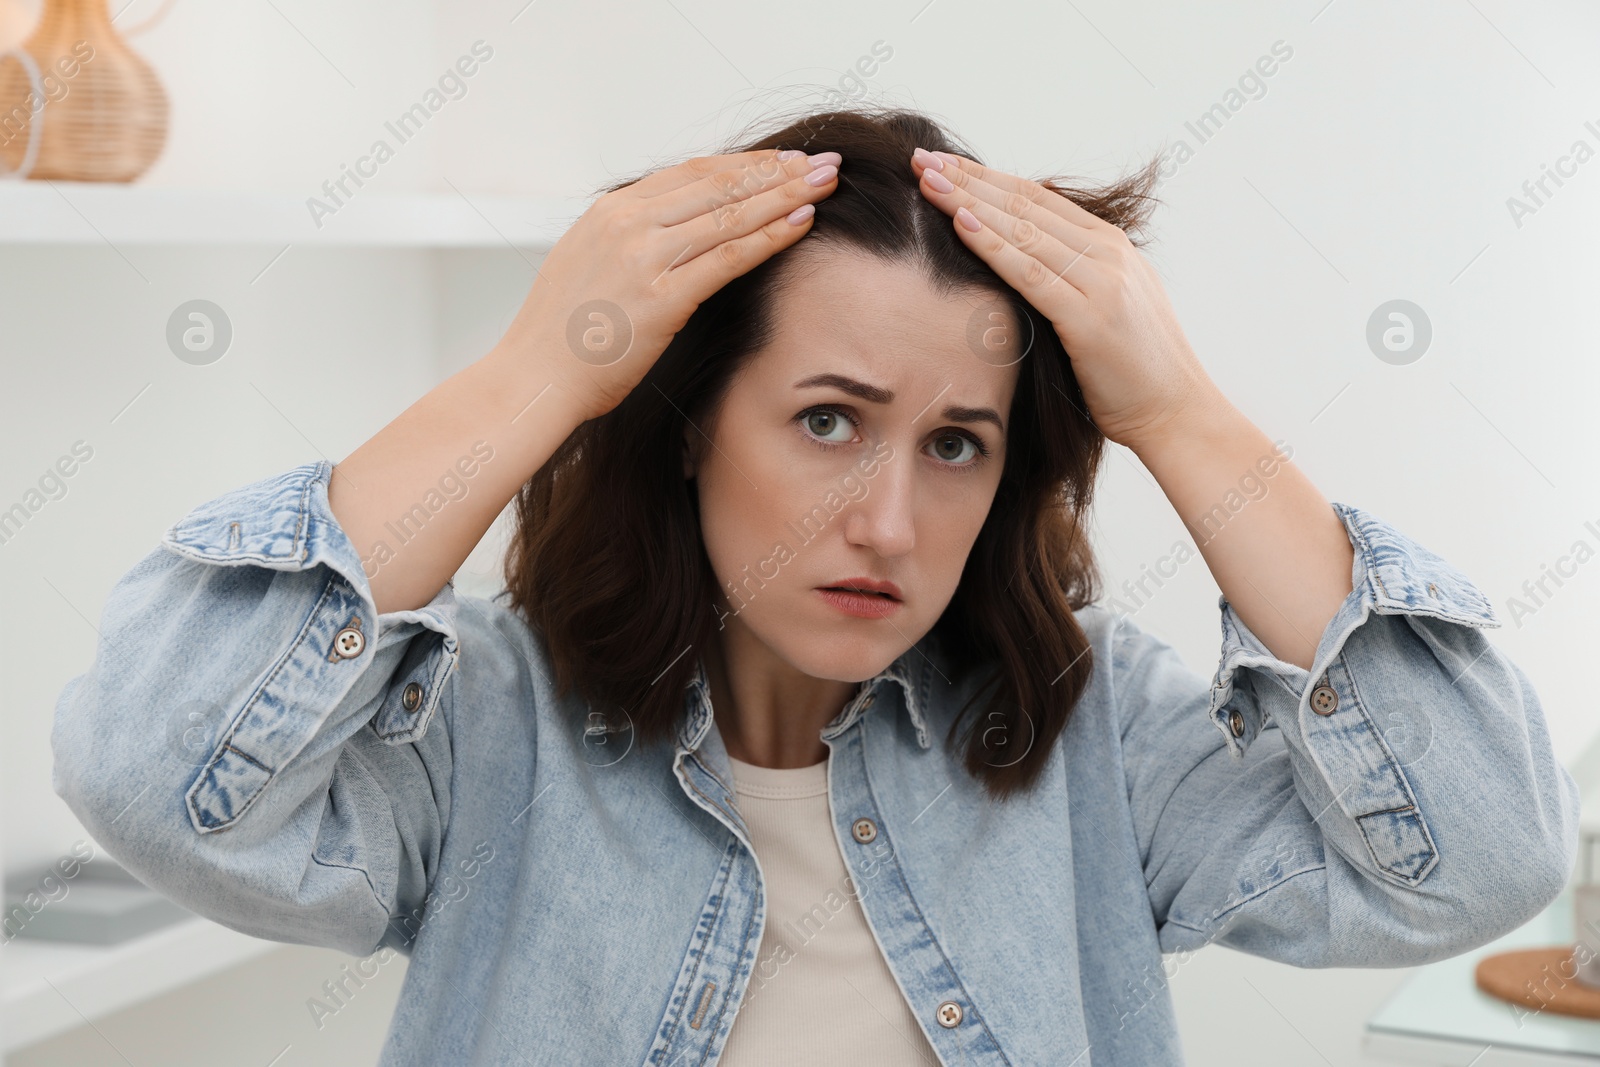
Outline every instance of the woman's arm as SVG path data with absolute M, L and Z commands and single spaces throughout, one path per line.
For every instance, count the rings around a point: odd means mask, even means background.
M 1136 441 L 1132 448 L 1154 476 L 1193 537 L 1223 594 L 1244 622 L 1275 656 L 1309 671 L 1322 633 L 1352 589 L 1353 547 L 1331 504 L 1267 437 L 1219 392 L 1213 391 L 1154 434 Z
M 1265 653 L 1228 604 L 1222 611 L 1223 649 L 1211 680 L 1190 670 L 1174 648 L 1125 617 L 1097 605 L 1084 611 L 1106 700 L 1115 708 L 1131 820 L 1128 852 L 1140 859 L 1162 953 L 1188 952 L 1212 942 L 1300 967 L 1397 967 L 1433 962 L 1478 947 L 1527 922 L 1561 892 L 1571 874 L 1578 842 L 1579 793 L 1554 753 L 1538 693 L 1526 673 L 1490 642 L 1486 629 L 1498 625 L 1487 598 L 1447 562 L 1362 509 L 1337 503 L 1333 508 L 1355 551 L 1356 587 L 1328 625 L 1319 685 L 1327 699 L 1313 704 L 1308 672 Z
M 610 411 L 636 386 L 700 303 L 732 280 L 809 233 L 814 204 L 837 188 L 838 152 L 756 151 L 693 158 L 601 196 L 549 252 L 515 320 L 491 353 L 433 389 L 334 468 L 329 507 L 360 555 L 379 614 L 427 605 L 459 567 L 509 501 L 580 423 Z
M 1578 838 L 1578 789 L 1554 755 L 1537 695 L 1527 676 L 1480 632 L 1498 624 L 1487 598 L 1447 562 L 1362 510 L 1328 502 L 1219 394 L 1185 338 L 1154 270 L 1119 229 L 1051 190 L 960 157 L 916 156 L 923 194 L 955 218 L 954 231 L 1056 327 L 1091 417 L 1107 438 L 1140 454 L 1192 531 L 1223 591 L 1223 654 L 1211 685 L 1188 670 L 1174 649 L 1100 606 L 1082 614 L 1093 622 L 1097 676 L 1113 671 L 1105 697 L 1117 711 L 1132 823 L 1164 954 L 1213 941 L 1299 966 L 1400 966 L 1429 962 L 1476 947 L 1520 925 L 1557 896 L 1571 872 Z
M 335 467 L 328 491 L 330 509 L 360 554 L 378 613 L 415 609 L 429 602 L 461 565 L 509 501 L 585 418 L 582 395 L 563 379 L 559 353 L 519 351 L 511 334 L 496 349 L 431 390 Z
M 1192 533 L 1227 600 L 1275 656 L 1308 670 L 1324 630 L 1352 588 L 1353 550 L 1330 503 L 1214 385 L 1188 343 L 1155 272 L 1121 229 L 1040 184 L 954 155 L 917 151 L 911 162 L 925 197 L 954 217 L 956 234 L 1050 320 L 1060 337 L 1092 418 L 1106 437 L 1137 452 Z

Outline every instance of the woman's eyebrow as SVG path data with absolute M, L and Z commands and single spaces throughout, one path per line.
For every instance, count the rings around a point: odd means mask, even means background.
M 805 378 L 794 383 L 795 388 L 830 386 L 872 403 L 885 404 L 892 402 L 895 396 L 894 391 L 835 373 L 824 373 Z M 1003 436 L 1005 432 L 1004 424 L 995 410 L 987 407 L 946 406 L 941 413 L 942 418 L 957 422 L 990 422 Z

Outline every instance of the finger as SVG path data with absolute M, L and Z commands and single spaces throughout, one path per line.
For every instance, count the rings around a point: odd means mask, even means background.
M 1085 229 L 1103 232 L 1107 227 L 1116 228 L 1113 224 L 1085 209 L 1069 198 L 1046 188 L 1039 183 L 993 168 L 987 167 L 965 157 L 945 152 L 931 153 L 945 166 L 942 172 L 954 184 L 960 186 L 962 178 L 971 178 L 1007 193 L 1020 193 L 1067 221 Z M 920 171 L 923 165 L 919 161 L 913 164 Z
M 775 158 L 779 149 L 763 149 L 736 153 L 696 157 L 679 164 L 657 170 L 619 191 L 640 198 L 651 198 L 703 179 L 722 170 L 746 164 L 752 164 L 766 158 Z
M 747 272 L 776 253 L 792 245 L 810 231 L 814 218 L 814 209 L 797 223 L 791 223 L 786 216 L 781 216 L 744 236 L 720 242 L 694 258 L 686 257 L 664 274 L 670 275 L 675 283 L 681 281 L 702 302 L 734 278 Z
M 1048 201 L 1064 201 L 1063 197 L 1037 184 L 1019 178 L 1015 191 L 1008 191 L 955 165 L 943 162 L 943 169 L 926 164 L 930 158 L 937 165 L 941 160 L 928 156 L 920 159 L 913 157 L 915 166 L 921 169 L 920 186 L 927 197 L 948 214 L 953 215 L 958 207 L 965 206 L 987 225 L 992 226 L 1025 251 L 1032 251 L 1040 231 L 1074 254 L 1100 246 L 1102 257 L 1114 248 L 1101 232 L 1080 226 L 1057 213 Z M 1059 269 L 1064 263 L 1060 255 L 1047 249 L 1045 258 Z M 1005 173 L 985 168 L 991 178 Z M 987 212 L 979 210 L 979 203 L 993 209 Z
M 812 170 L 803 159 L 796 161 L 805 167 L 804 172 L 753 196 L 714 207 L 665 230 L 670 246 L 676 255 L 682 250 L 685 258 L 701 255 L 720 243 L 749 235 L 775 220 L 781 220 L 803 204 L 815 204 L 838 188 L 838 167 L 828 164 Z
M 1090 258 L 1098 244 L 1105 244 L 1099 235 L 1074 226 L 1012 194 L 1004 194 L 1006 207 L 1002 208 L 977 197 L 963 187 L 952 185 L 951 191 L 944 192 L 929 185 L 936 180 L 932 169 L 923 171 L 921 187 L 925 195 L 953 217 L 962 208 L 981 223 L 985 232 L 993 233 L 1021 254 L 1037 260 L 1052 277 L 1041 279 L 1039 286 L 1047 286 L 1064 277 L 1082 292 L 1096 273 L 1098 265 Z M 956 224 L 964 239 L 971 234 L 959 218 Z M 1066 241 L 1049 231 L 1047 225 L 1067 235 Z M 970 187 L 974 179 L 965 177 Z
M 800 155 L 786 161 L 779 161 L 773 152 L 756 161 L 718 170 L 695 182 L 650 199 L 649 206 L 652 219 L 658 226 L 672 227 L 700 218 L 716 219 L 719 211 L 731 221 L 748 212 L 742 205 L 762 192 L 785 185 L 828 165 L 837 166 L 841 160 L 839 153 L 829 152 L 810 157 Z M 774 217 L 769 215 L 754 223 L 759 226 Z M 718 228 L 726 228 L 729 221 L 723 221 Z M 814 167 L 809 160 L 815 160 L 820 166 Z M 826 182 L 822 188 L 832 189 Z
M 961 201 L 977 215 L 975 204 L 980 203 L 994 209 L 997 215 L 979 214 L 986 225 L 993 225 L 1014 242 L 1025 248 L 1025 242 L 1018 237 L 1019 226 L 1005 224 L 1006 217 L 1027 222 L 1050 236 L 1065 247 L 1077 253 L 1098 246 L 1100 256 L 1110 255 L 1114 247 L 1102 232 L 1078 224 L 1055 211 L 1055 204 L 1068 203 L 1064 198 L 1036 183 L 1024 182 L 1015 192 L 1003 189 L 986 180 L 955 170 L 955 175 L 963 183 L 955 186 L 955 192 L 965 192 L 972 199 Z M 954 184 L 956 179 L 939 172 Z M 927 178 L 930 185 L 937 179 Z
M 1078 311 L 1087 306 L 1086 288 L 1092 281 L 1093 264 L 1087 257 L 1075 252 L 1070 253 L 1063 268 L 1057 269 L 1015 245 L 990 225 L 982 224 L 978 231 L 971 230 L 958 216 L 952 223 L 960 239 L 984 260 L 1009 285 L 1052 321 L 1059 321 L 1061 315 L 1056 309 L 1064 306 L 1070 311 Z

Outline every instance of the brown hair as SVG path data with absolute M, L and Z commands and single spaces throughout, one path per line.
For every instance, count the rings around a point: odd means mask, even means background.
M 512 605 L 546 643 L 559 693 L 576 689 L 612 729 L 635 728 L 635 744 L 670 740 L 683 714 L 695 657 L 683 654 L 715 640 L 717 582 L 701 539 L 695 483 L 681 472 L 685 422 L 704 426 L 736 373 L 773 335 L 773 297 L 795 252 L 816 241 L 918 266 L 940 292 L 974 289 L 1000 294 L 1034 343 L 1019 372 L 1001 482 L 951 601 L 933 629 L 958 682 L 980 664 L 996 668 L 974 695 L 996 687 L 980 717 L 989 727 L 955 737 L 974 701 L 961 708 L 944 743 L 965 745 L 963 764 L 999 800 L 1034 786 L 1092 673 L 1088 640 L 1072 612 L 1099 597 L 1099 577 L 1086 533 L 1086 518 L 1104 448 L 1053 326 L 952 233 L 952 220 L 920 194 L 910 161 L 914 146 L 981 159 L 931 118 L 912 110 L 854 107 L 810 114 L 721 152 L 776 148 L 840 152 L 845 160 L 837 190 L 817 203 L 812 229 L 801 241 L 733 280 L 700 306 L 636 388 L 613 411 L 580 425 L 523 487 L 516 502 L 518 529 L 508 548 L 505 573 Z M 1137 237 L 1149 214 L 1159 158 L 1132 175 L 1099 187 L 1039 182 Z

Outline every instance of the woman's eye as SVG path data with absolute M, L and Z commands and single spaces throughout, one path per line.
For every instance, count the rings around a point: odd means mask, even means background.
M 975 441 L 960 434 L 947 434 L 936 439 L 932 444 L 937 458 L 953 465 L 969 465 L 981 451 Z
M 805 418 L 806 428 L 815 436 L 830 443 L 847 444 L 854 432 L 854 426 L 837 412 L 825 409 L 817 409 L 807 414 Z M 844 437 L 830 437 L 829 434 L 839 434 L 842 430 Z
M 821 407 L 802 412 L 797 418 L 804 428 L 807 436 L 818 448 L 827 449 L 850 443 L 858 427 L 853 418 L 843 411 L 833 408 Z M 964 472 L 977 469 L 990 454 L 990 450 L 975 436 L 963 431 L 939 434 L 930 444 L 934 458 L 951 468 Z

